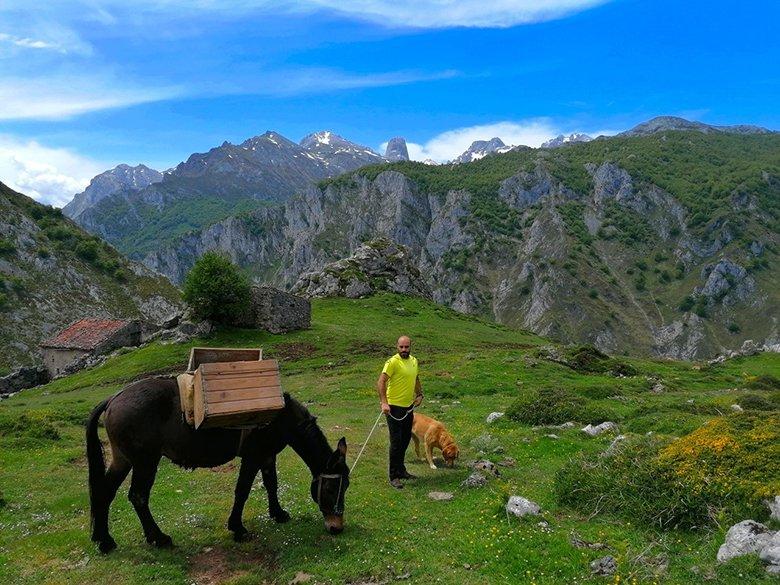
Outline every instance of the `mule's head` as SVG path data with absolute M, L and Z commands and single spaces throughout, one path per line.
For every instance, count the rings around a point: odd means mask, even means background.
M 455 461 L 459 456 L 459 448 L 453 443 L 451 443 L 442 450 L 442 454 L 445 461 L 448 467 L 453 467 Z
M 311 486 L 311 494 L 313 499 L 318 505 L 324 517 L 326 530 L 332 534 L 338 534 L 342 532 L 344 527 L 343 517 L 344 513 L 345 494 L 349 484 L 349 469 L 346 463 L 347 444 L 343 436 L 339 441 L 336 449 L 329 459 L 323 472 L 313 479 Z

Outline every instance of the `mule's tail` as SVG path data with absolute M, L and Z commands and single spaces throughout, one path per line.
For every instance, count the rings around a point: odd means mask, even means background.
M 90 502 L 91 520 L 93 527 L 96 514 L 104 504 L 107 496 L 106 482 L 105 478 L 106 470 L 102 445 L 98 436 L 98 425 L 100 417 L 106 409 L 111 398 L 107 398 L 93 409 L 86 424 L 86 444 L 88 467 L 88 478 Z

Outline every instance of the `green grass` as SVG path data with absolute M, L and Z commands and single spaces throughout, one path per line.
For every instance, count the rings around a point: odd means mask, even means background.
M 780 373 L 779 356 L 767 354 L 733 360 L 716 367 L 700 367 L 689 363 L 620 358 L 637 370 L 638 375 L 619 379 L 608 372 L 584 373 L 537 356 L 544 339 L 460 314 L 422 300 L 386 295 L 358 300 L 315 300 L 310 330 L 277 336 L 250 330 L 228 330 L 194 343 L 221 346 L 262 346 L 267 356 L 281 359 L 284 387 L 300 399 L 313 402 L 311 408 L 332 444 L 345 434 L 352 462 L 378 413 L 373 384 L 399 333 L 411 335 L 427 400 L 422 411 L 446 423 L 461 447 L 461 460 L 455 469 L 431 470 L 408 453 L 409 469 L 421 477 L 399 492 L 386 485 L 387 428 L 379 427 L 354 472 L 347 498 L 346 531 L 336 538 L 325 534 L 319 512 L 308 496 L 309 472 L 290 449 L 279 460 L 280 499 L 294 519 L 282 526 L 268 520 L 266 498 L 258 479 L 244 517 L 256 539 L 235 545 L 224 526 L 231 505 L 237 469 L 185 471 L 163 461 L 152 496 L 151 508 L 163 530 L 171 534 L 177 547 L 167 552 L 147 547 L 123 485 L 111 511 L 111 525 L 119 549 L 107 557 L 99 555 L 90 539 L 82 422 L 97 402 L 145 373 L 179 371 L 184 367 L 190 346 L 155 344 L 115 357 L 103 365 L 19 394 L 0 404 L 0 542 L 0 583 L 189 583 L 203 579 L 203 567 L 221 571 L 221 578 L 230 583 L 288 583 L 299 570 L 314 576 L 312 583 L 348 583 L 408 574 L 410 583 L 602 583 L 590 575 L 589 561 L 608 553 L 617 557 L 621 582 L 700 583 L 705 576 L 718 583 L 770 582 L 756 558 L 744 558 L 720 567 L 714 557 L 727 526 L 690 531 L 660 531 L 605 513 L 589 518 L 556 502 L 554 476 L 572 458 L 605 450 L 611 437 L 586 438 L 579 430 L 533 430 L 530 426 L 504 419 L 488 427 L 485 416 L 543 388 L 562 388 L 592 405 L 613 410 L 624 431 L 681 435 L 747 394 L 770 397 Z M 504 451 L 492 458 L 513 457 L 518 463 L 482 489 L 466 490 L 458 486 L 469 473 L 464 463 L 477 457 L 471 441 L 487 432 Z M 551 531 L 542 531 L 535 521 L 508 520 L 502 508 L 507 497 L 516 493 L 539 502 Z M 609 551 L 579 550 L 569 542 L 572 531 L 585 540 L 607 543 Z M 434 502 L 427 498 L 428 491 L 454 491 L 453 502 Z M 655 577 L 653 560 L 668 558 L 668 570 Z M 650 394 L 650 374 L 667 388 L 662 394 Z

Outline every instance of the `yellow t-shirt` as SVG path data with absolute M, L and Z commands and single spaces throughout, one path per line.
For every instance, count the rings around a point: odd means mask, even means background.
M 389 404 L 404 407 L 410 406 L 414 400 L 414 393 L 418 371 L 418 366 L 417 359 L 411 355 L 406 359 L 402 359 L 399 354 L 396 354 L 386 361 L 382 372 L 388 376 L 386 396 Z

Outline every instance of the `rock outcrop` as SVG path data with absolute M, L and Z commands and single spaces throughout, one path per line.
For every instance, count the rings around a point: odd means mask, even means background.
M 338 296 L 356 298 L 369 295 L 379 291 L 387 291 L 427 298 L 431 298 L 431 293 L 408 249 L 387 239 L 376 239 L 363 244 L 350 257 L 326 265 L 322 270 L 304 274 L 292 288 L 293 292 L 309 298 L 317 298 Z
M 408 161 L 409 157 L 407 145 L 405 139 L 402 137 L 395 137 L 390 139 L 387 145 L 384 157 L 391 162 L 402 161 Z

